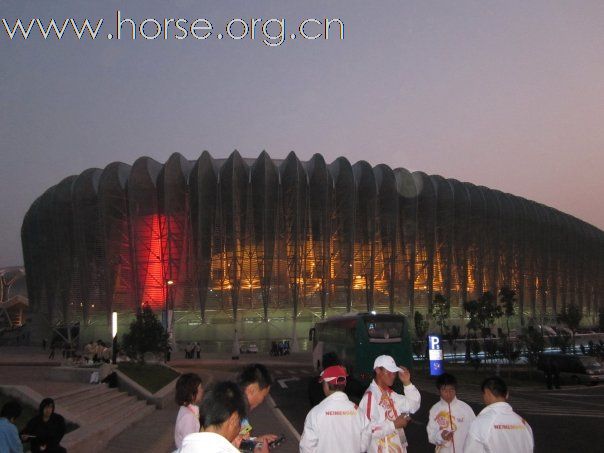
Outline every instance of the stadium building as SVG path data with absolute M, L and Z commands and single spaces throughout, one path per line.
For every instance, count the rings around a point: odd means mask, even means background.
M 22 238 L 30 306 L 51 325 L 79 322 L 85 339 L 108 338 L 112 311 L 118 312 L 121 333 L 141 305 L 149 305 L 171 328 L 177 341 L 202 341 L 207 348 L 230 349 L 235 327 L 240 338 L 260 343 L 264 349 L 270 340 L 297 337 L 302 345 L 311 324 L 325 316 L 352 311 L 373 311 L 412 314 L 417 310 L 425 313 L 436 292 L 450 299 L 455 317 L 462 314 L 462 303 L 489 291 L 496 294 L 503 285 L 516 290 L 522 321 L 551 319 L 570 302 L 578 304 L 586 316 L 595 316 L 603 306 L 604 274 L 604 232 L 560 211 L 520 197 L 457 180 L 360 161 L 353 165 L 343 156 L 328 165 L 319 153 L 302 163 L 292 151 L 285 160 L 271 159 L 265 151 L 256 159 L 244 159 L 235 150 L 228 159 L 215 159 L 206 151 L 194 162 L 174 153 L 164 165 L 142 156 L 132 166 L 115 161 L 103 169 L 90 168 L 51 187 L 32 204 L 23 221 Z

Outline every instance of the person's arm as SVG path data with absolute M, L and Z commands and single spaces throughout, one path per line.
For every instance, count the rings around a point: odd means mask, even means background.
M 416 412 L 420 408 L 421 402 L 421 395 L 418 389 L 411 383 L 404 386 L 405 395 L 401 395 L 395 392 L 391 392 L 391 397 L 395 403 L 395 406 L 399 414 L 400 413 L 405 413 L 407 412 L 412 414 Z
M 436 418 L 437 411 L 434 405 L 429 414 L 429 418 L 427 426 L 427 432 L 429 443 L 436 445 L 443 445 L 446 441 L 442 436 L 440 425 L 436 422 L 435 418 Z
M 486 438 L 481 427 L 488 423 L 488 419 L 485 418 L 479 419 L 478 418 L 473 421 L 471 425 L 467 436 L 464 445 L 464 453 L 486 453 L 485 442 Z
M 23 453 L 23 447 L 19 433 L 15 425 L 11 424 L 8 430 L 6 439 L 8 448 L 8 453 Z
M 272 442 L 278 439 L 279 437 L 278 435 L 272 434 L 262 434 L 264 435 L 256 436 L 255 436 L 257 440 L 261 441 L 268 444 L 270 442 Z
M 361 427 L 361 451 L 366 452 L 369 448 L 370 443 L 372 438 L 372 433 L 370 420 L 368 420 L 366 416 L 361 411 L 359 407 L 357 411 L 357 416 L 359 420 L 359 423 Z
M 314 425 L 313 415 L 311 411 L 307 416 L 304 425 L 303 433 L 302 434 L 299 445 L 300 453 L 314 453 L 318 445 L 318 433 Z
M 466 453 L 487 453 L 484 445 L 471 431 L 467 436 L 465 442 L 463 451 Z
M 36 417 L 30 419 L 26 425 L 22 430 L 20 434 L 20 438 L 22 442 L 29 442 L 36 433 Z
M 66 428 L 65 425 L 65 419 L 61 416 L 57 414 L 53 414 L 55 421 L 53 424 L 53 430 L 50 437 L 47 441 L 49 445 L 54 447 L 58 446 L 65 433 Z

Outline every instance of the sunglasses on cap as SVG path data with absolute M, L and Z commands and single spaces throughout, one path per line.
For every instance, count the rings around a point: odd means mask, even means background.
M 347 380 L 348 379 L 344 376 L 337 376 L 339 377 L 328 379 L 322 380 L 319 382 L 325 382 L 338 385 L 346 384 Z

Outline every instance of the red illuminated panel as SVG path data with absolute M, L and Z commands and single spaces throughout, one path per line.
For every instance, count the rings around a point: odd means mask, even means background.
M 160 217 L 161 225 L 161 231 L 165 233 L 162 239 L 162 256 L 164 257 L 163 266 L 163 272 L 166 279 L 174 281 L 174 290 L 180 289 L 180 266 L 184 265 L 183 258 L 183 230 L 184 216 L 172 214 Z
M 166 282 L 163 271 L 164 267 L 162 253 L 163 248 L 162 244 L 165 240 L 161 226 L 165 221 L 164 216 L 153 215 L 136 219 L 134 231 L 134 235 L 140 302 L 141 305 L 147 305 L 155 310 L 164 308 L 166 297 Z

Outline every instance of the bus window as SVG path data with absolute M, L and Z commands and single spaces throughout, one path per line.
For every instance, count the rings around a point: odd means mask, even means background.
M 380 339 L 389 339 L 400 338 L 403 330 L 403 320 L 382 320 L 370 319 L 366 321 L 366 327 L 369 338 Z

